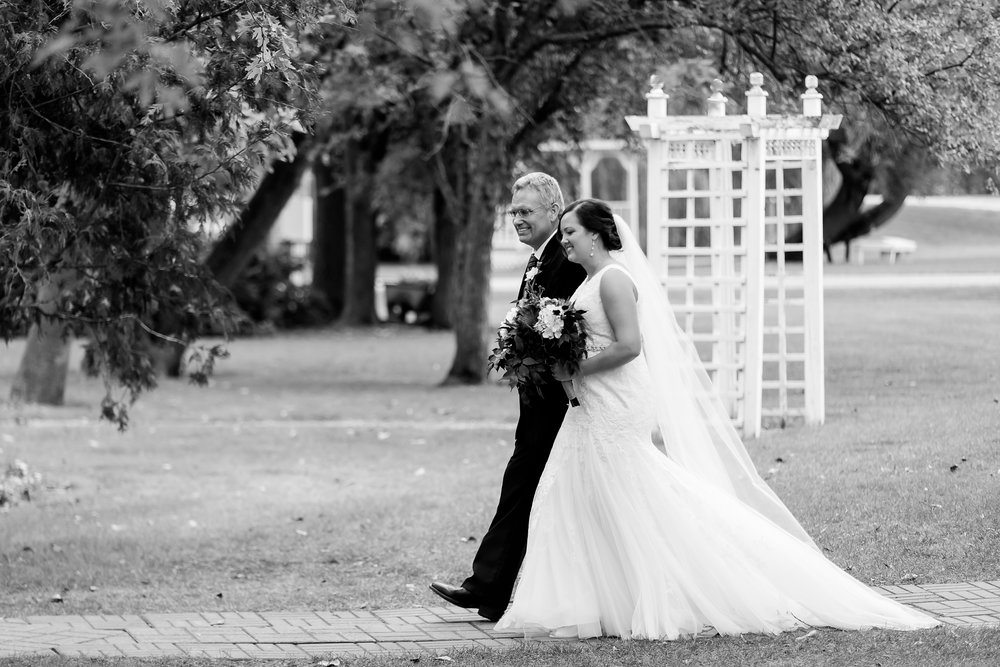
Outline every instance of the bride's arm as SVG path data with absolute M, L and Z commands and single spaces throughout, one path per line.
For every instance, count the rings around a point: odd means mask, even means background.
M 614 340 L 601 352 L 582 361 L 577 376 L 584 376 L 621 366 L 636 358 L 641 350 L 641 338 L 639 330 L 635 288 L 628 276 L 620 271 L 607 271 L 601 276 L 600 293 L 605 312 L 614 333 Z

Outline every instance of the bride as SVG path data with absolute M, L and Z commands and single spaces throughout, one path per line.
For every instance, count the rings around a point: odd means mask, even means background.
M 934 618 L 879 595 L 827 560 L 784 505 L 759 476 L 686 335 L 677 324 L 662 287 L 626 224 L 617 222 L 606 203 L 582 199 L 567 206 L 559 223 L 568 258 L 584 267 L 588 276 L 570 300 L 586 312 L 588 355 L 573 378 L 557 368 L 557 379 L 573 379 L 581 405 L 568 411 L 533 499 L 526 553 L 514 599 L 496 629 L 583 638 L 606 635 L 628 638 L 673 639 L 713 631 L 723 634 L 774 633 L 802 627 L 919 629 L 938 625 Z M 667 456 L 653 445 L 650 431 L 660 429 Z

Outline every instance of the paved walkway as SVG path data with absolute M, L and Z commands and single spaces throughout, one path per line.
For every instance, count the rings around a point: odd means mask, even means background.
M 342 658 L 361 655 L 395 654 L 413 657 L 445 655 L 456 647 L 508 648 L 524 640 L 518 635 L 493 631 L 493 624 L 466 610 L 434 606 L 380 611 L 284 612 L 203 612 L 105 616 L 36 616 L 24 618 L 0 618 L 0 657 L 25 654 L 94 657 L 148 657 L 181 656 L 217 658 L 274 658 L 279 659 Z M 961 626 L 1000 625 L 1000 581 L 985 582 L 886 586 L 874 589 L 884 595 L 929 612 L 948 625 Z

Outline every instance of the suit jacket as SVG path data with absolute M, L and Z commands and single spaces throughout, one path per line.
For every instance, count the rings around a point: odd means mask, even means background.
M 558 233 L 547 244 L 539 260 L 537 273 L 533 282 L 543 296 L 564 299 L 569 298 L 586 277 L 586 272 L 581 265 L 568 260 L 564 249 L 560 242 L 561 237 Z M 554 402 L 566 404 L 565 391 L 554 379 L 541 384 L 542 395 L 541 401 L 533 388 L 520 388 L 522 411 L 526 402 L 536 404 Z M 523 296 L 525 281 L 523 277 L 517 298 Z

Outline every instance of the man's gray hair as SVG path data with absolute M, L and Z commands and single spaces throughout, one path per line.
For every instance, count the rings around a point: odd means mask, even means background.
M 548 174 L 541 172 L 532 172 L 522 176 L 515 181 L 511 188 L 512 195 L 523 189 L 528 188 L 534 189 L 540 196 L 542 201 L 546 206 L 554 203 L 558 205 L 559 213 L 564 209 L 564 198 L 557 180 Z

